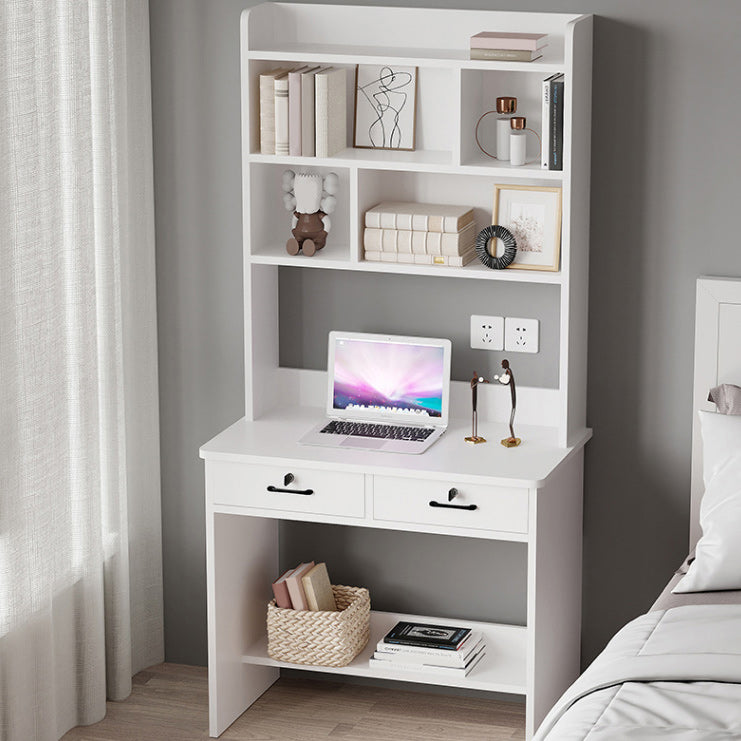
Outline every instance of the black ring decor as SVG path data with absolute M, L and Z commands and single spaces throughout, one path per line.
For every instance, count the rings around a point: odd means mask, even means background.
M 508 267 L 514 260 L 517 250 L 516 240 L 509 230 L 499 225 L 488 226 L 481 230 L 477 237 L 475 250 L 480 261 L 489 268 L 500 270 Z M 488 248 L 490 241 L 495 238 L 501 239 L 505 248 L 504 254 L 499 257 L 491 254 Z

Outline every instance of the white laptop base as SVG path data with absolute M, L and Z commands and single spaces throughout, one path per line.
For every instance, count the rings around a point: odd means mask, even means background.
M 450 340 L 355 333 L 329 332 L 326 417 L 299 440 L 300 444 L 414 454 L 422 453 L 441 437 L 447 428 L 448 416 L 451 344 Z

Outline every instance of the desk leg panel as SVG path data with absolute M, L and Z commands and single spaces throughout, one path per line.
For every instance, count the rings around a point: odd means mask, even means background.
M 207 510 L 208 641 L 209 651 L 209 734 L 216 738 L 278 679 L 279 669 L 246 664 L 241 661 L 247 648 L 264 634 L 270 585 L 278 572 L 278 520 L 215 513 Z

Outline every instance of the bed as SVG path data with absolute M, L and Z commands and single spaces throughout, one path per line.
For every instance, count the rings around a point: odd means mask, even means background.
M 741 738 L 741 413 L 741 391 L 731 384 L 741 385 L 741 279 L 700 278 L 697 285 L 690 545 L 691 553 L 671 579 L 650 610 L 621 629 L 583 675 L 565 693 L 544 720 L 532 741 L 615 741 L 619 739 L 640 739 L 648 741 L 717 741 Z M 736 395 L 736 406 L 721 404 L 714 390 L 715 405 L 708 397 L 709 390 L 718 388 Z

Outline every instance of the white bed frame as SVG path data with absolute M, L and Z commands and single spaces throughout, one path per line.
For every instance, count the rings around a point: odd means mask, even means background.
M 694 548 L 701 534 L 699 519 L 699 508 L 704 489 L 702 477 L 702 446 L 698 410 L 715 411 L 715 406 L 707 400 L 709 389 L 723 383 L 741 384 L 741 279 L 704 277 L 697 280 L 693 409 L 692 459 L 690 529 L 690 549 Z

